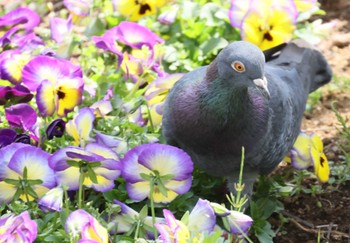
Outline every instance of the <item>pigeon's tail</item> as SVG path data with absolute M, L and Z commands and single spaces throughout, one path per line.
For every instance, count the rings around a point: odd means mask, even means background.
M 270 57 L 270 62 L 276 65 L 285 66 L 294 65 L 302 77 L 309 77 L 307 86 L 310 93 L 314 91 L 323 85 L 331 81 L 332 77 L 332 72 L 331 68 L 325 58 L 321 53 L 306 42 L 302 40 L 298 39 L 284 46 L 282 45 L 278 48 L 276 53 L 269 53 Z

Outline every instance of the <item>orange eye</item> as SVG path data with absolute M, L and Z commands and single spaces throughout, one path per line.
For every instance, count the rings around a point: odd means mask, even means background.
M 236 61 L 231 64 L 231 65 L 234 70 L 241 73 L 245 71 L 245 67 L 243 63 L 239 61 Z

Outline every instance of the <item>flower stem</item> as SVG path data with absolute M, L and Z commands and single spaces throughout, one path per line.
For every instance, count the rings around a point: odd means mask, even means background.
M 151 208 L 152 222 L 153 227 L 154 231 L 154 236 L 156 240 L 158 238 L 158 234 L 157 230 L 155 226 L 156 221 L 155 218 L 155 214 L 154 201 L 153 197 L 154 189 L 154 180 L 153 178 L 150 182 L 150 204 Z
M 241 158 L 240 171 L 238 183 L 240 188 L 242 188 L 243 174 L 244 164 L 245 154 L 245 150 L 243 146 L 242 148 L 242 154 Z M 235 210 L 241 211 L 241 207 L 244 205 L 241 205 L 240 206 L 241 194 L 241 190 L 239 190 L 237 191 L 236 200 L 236 205 L 240 205 L 238 208 L 235 208 Z
M 85 180 L 85 175 L 82 169 L 83 168 L 80 168 L 79 183 L 78 200 L 78 207 L 79 209 L 82 208 L 83 194 L 83 190 L 84 190 L 83 186 L 84 178 Z
M 69 200 L 68 202 L 69 198 L 68 195 L 67 188 L 66 186 L 62 186 L 63 190 L 64 190 L 64 194 L 65 200 L 64 199 L 65 205 L 65 212 L 67 219 L 69 215 Z

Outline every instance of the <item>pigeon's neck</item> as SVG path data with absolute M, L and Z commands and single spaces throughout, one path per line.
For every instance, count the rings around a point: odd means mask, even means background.
M 256 120 L 259 120 L 261 125 L 260 129 L 265 129 L 268 123 L 269 117 L 269 110 L 268 101 L 264 98 L 259 90 L 252 87 L 250 89 L 246 86 L 233 86 L 229 80 L 220 80 L 217 74 L 216 61 L 207 67 L 206 79 L 203 83 L 204 87 L 201 88 L 200 100 L 202 105 L 200 110 L 203 112 L 204 119 L 207 119 L 208 123 L 214 124 L 219 128 L 226 129 L 229 127 L 239 130 L 242 128 L 246 128 L 251 123 L 256 124 Z

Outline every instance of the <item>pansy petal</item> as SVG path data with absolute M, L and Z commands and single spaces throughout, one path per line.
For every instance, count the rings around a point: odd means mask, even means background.
M 92 110 L 89 108 L 83 108 L 79 111 L 79 115 L 78 115 L 75 120 L 75 124 L 76 126 L 81 139 L 88 141 L 90 137 L 90 133 L 93 127 L 93 122 L 95 118 L 95 117 Z
M 78 147 L 68 146 L 54 152 L 50 157 L 49 160 L 49 165 L 53 170 L 57 171 L 61 171 L 66 169 L 70 166 L 67 163 L 68 157 L 67 153 L 68 151 L 73 152 L 78 152 L 83 149 Z
M 56 91 L 58 99 L 57 108 L 57 114 L 60 116 L 64 116 L 69 112 L 73 110 L 75 106 L 80 105 L 82 101 L 82 94 L 84 85 L 84 81 L 80 78 L 62 78 L 64 79 L 60 79 L 59 86 L 58 86 Z
M 108 243 L 108 234 L 107 230 L 95 219 L 96 218 L 90 217 L 89 224 L 86 224 L 82 229 L 81 235 L 83 240 L 90 240 L 94 242 L 103 243 Z
M 13 185 L 7 184 L 6 182 L 2 181 L 0 183 L 0 203 L 8 203 L 12 201 L 13 197 L 15 194 L 17 190 L 17 188 Z
M 79 168 L 75 167 L 70 167 L 62 171 L 56 171 L 56 176 L 58 184 L 60 184 L 68 186 L 68 190 L 78 190 L 79 186 L 79 177 L 80 173 Z
M 51 38 L 57 42 L 59 43 L 64 41 L 65 37 L 70 35 L 72 30 L 72 19 L 70 15 L 66 21 L 66 19 L 58 18 L 51 18 L 50 21 Z
M 197 232 L 200 233 L 205 232 L 210 233 L 214 229 L 216 222 L 216 217 L 213 209 L 210 205 L 210 202 L 206 200 L 200 199 L 199 199 L 197 203 L 191 212 L 189 216 L 188 228 L 193 232 Z
M 38 107 L 40 113 L 44 116 L 52 116 L 54 113 L 56 109 L 56 99 L 55 88 L 51 82 L 47 80 L 43 80 L 45 81 L 42 81 L 37 90 L 36 100 Z
M 230 227 L 230 233 L 236 234 L 242 234 L 242 232 L 247 233 L 249 229 L 253 222 L 252 218 L 240 212 L 236 211 L 230 211 L 230 215 L 227 216 Z
M 140 164 L 146 167 L 151 170 L 155 170 L 159 172 L 160 175 L 171 175 L 175 176 L 171 179 L 177 180 L 181 180 L 186 179 L 192 175 L 193 169 L 193 163 L 189 155 L 179 148 L 168 145 L 162 144 L 153 144 L 142 151 L 140 155 L 138 160 Z
M 93 183 L 89 178 L 85 178 L 84 182 L 84 186 L 85 185 L 92 188 L 97 191 L 101 192 L 105 192 L 110 190 L 114 188 L 115 184 L 114 185 L 114 180 L 110 180 L 100 175 L 96 175 L 96 178 L 98 183 Z
M 162 193 L 160 191 L 156 186 L 155 189 L 153 193 L 153 199 L 155 203 L 169 203 L 175 199 L 179 194 L 171 190 L 167 190 L 167 194 L 165 195 Z
M 140 181 L 144 181 L 143 180 L 141 176 L 142 173 L 147 174 L 147 175 L 151 173 L 151 171 L 145 167 L 138 164 L 138 158 L 142 151 L 149 147 L 151 145 L 149 144 L 143 144 L 141 145 L 136 147 L 128 151 L 124 157 L 122 161 L 122 177 L 126 179 L 127 181 L 132 183 Z
M 140 181 L 142 182 L 130 183 L 126 183 L 126 187 L 129 197 L 137 201 L 141 201 L 148 197 L 150 190 L 150 183 L 147 181 Z
M 117 34 L 119 41 L 125 44 L 130 46 L 130 47 L 139 49 L 144 45 L 145 45 L 151 48 L 157 43 L 162 43 L 165 41 L 150 30 L 146 27 L 145 27 L 133 22 L 123 21 L 117 27 Z
M 22 175 L 25 167 L 27 168 L 28 174 L 28 179 L 39 179 L 43 181 L 42 185 L 48 188 L 53 188 L 56 184 L 56 182 L 53 170 L 48 166 L 48 159 L 50 155 L 46 152 L 36 147 L 29 146 L 15 152 L 8 165 L 9 168 L 13 170 Z
M 89 223 L 91 215 L 86 212 L 85 210 L 79 209 L 70 214 L 67 219 L 65 224 L 65 228 L 66 232 L 70 234 L 74 237 L 75 237 L 81 234 L 82 229 L 85 225 Z
M 86 147 L 85 149 L 90 152 L 94 153 L 103 157 L 107 159 L 110 159 L 118 161 L 119 159 L 119 158 L 116 152 L 115 152 L 111 149 L 99 144 L 95 143 L 89 143 Z
M 302 157 L 300 152 L 299 154 L 299 150 L 293 149 L 290 152 L 291 165 L 295 168 L 299 170 L 305 169 L 309 167 L 312 163 L 311 157 L 305 158 L 303 156 Z M 310 147 L 309 150 L 310 152 Z
M 24 103 L 25 104 L 19 104 L 13 105 L 7 108 L 5 108 L 6 119 L 8 120 L 10 127 L 14 127 L 21 128 L 25 131 L 32 131 L 33 128 L 36 123 L 37 119 L 37 115 L 35 110 L 29 105 Z
M 171 180 L 167 181 L 164 183 L 166 188 L 171 190 L 174 191 L 179 194 L 183 194 L 189 191 L 190 188 L 192 184 L 192 177 L 189 178 L 185 180 L 179 181 L 175 180 Z
M 323 152 L 320 152 L 315 149 L 316 148 L 311 148 L 311 156 L 314 167 L 314 170 L 316 175 L 320 181 L 324 183 L 328 181 L 330 172 L 328 161 L 328 160 Z

